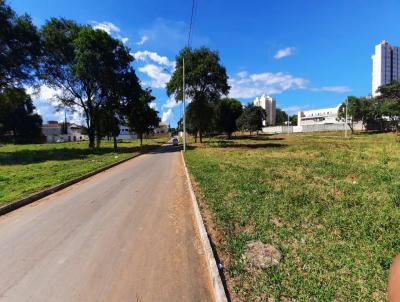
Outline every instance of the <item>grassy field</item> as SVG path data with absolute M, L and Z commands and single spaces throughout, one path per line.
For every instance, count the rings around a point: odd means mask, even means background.
M 347 140 L 339 133 L 323 133 L 311 135 L 269 136 L 228 140 L 211 139 L 204 144 L 193 145 L 185 155 L 189 169 L 200 191 L 200 201 L 204 214 L 213 218 L 212 231 L 219 255 L 224 261 L 228 286 L 234 301 L 384 301 L 388 271 L 393 257 L 400 252 L 400 145 L 396 144 L 394 134 L 358 134 Z M 252 268 L 242 257 L 246 244 L 252 240 L 258 240 L 275 246 L 281 251 L 283 258 L 278 266 L 265 269 Z
M 0 206 L 20 198 L 24 197 L 48 187 L 69 180 L 86 173 L 137 154 L 155 147 L 167 141 L 165 138 L 144 140 L 144 146 L 139 149 L 139 140 L 119 143 L 118 149 L 114 150 L 111 142 L 103 141 L 100 149 L 92 150 L 88 149 L 88 142 L 77 142 L 53 144 L 25 145 L 0 145 Z

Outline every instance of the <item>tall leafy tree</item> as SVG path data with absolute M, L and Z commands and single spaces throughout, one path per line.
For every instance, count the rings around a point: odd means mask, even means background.
M 288 114 L 283 110 L 279 108 L 276 108 L 276 125 L 285 125 L 287 123 L 288 119 Z
M 225 132 L 228 136 L 228 138 L 231 138 L 232 133 L 238 130 L 236 123 L 236 121 L 242 113 L 243 109 L 242 104 L 238 100 L 231 98 L 225 98 L 216 104 L 216 123 L 219 130 Z
M 262 122 L 264 118 L 265 120 L 266 114 L 265 110 L 262 107 L 258 106 L 254 106 L 254 104 L 250 103 L 246 105 L 241 115 L 237 120 L 237 125 L 240 130 L 245 131 L 249 131 L 251 136 L 252 132 L 256 132 L 258 135 L 258 131 L 262 129 Z
M 129 128 L 135 132 L 139 136 L 140 140 L 140 144 L 142 147 L 143 139 L 143 135 L 151 131 L 158 126 L 160 120 L 158 116 L 158 112 L 150 107 L 150 103 L 155 99 L 151 94 L 151 90 L 146 89 L 142 91 L 138 99 L 131 99 L 126 105 L 125 111 L 128 122 Z
M 378 95 L 377 100 L 381 102 L 381 114 L 386 117 L 389 118 L 391 126 L 395 128 L 397 133 L 399 132 L 400 112 L 400 81 L 393 81 L 392 83 L 378 87 L 379 97 Z
M 346 122 L 346 101 L 342 103 L 340 107 L 339 108 L 338 115 L 338 119 L 345 121 L 350 128 L 353 134 L 354 132 L 354 123 L 358 122 L 363 120 L 363 116 L 362 103 L 363 99 L 353 96 L 349 96 L 347 99 L 347 116 L 348 120 Z
M 110 97 L 110 91 L 115 89 L 115 83 L 119 83 L 124 74 L 132 71 L 130 65 L 133 59 L 126 47 L 118 40 L 113 38 L 104 31 L 92 29 L 88 26 L 82 26 L 70 20 L 52 18 L 42 27 L 41 32 L 44 48 L 44 58 L 41 73 L 41 77 L 47 85 L 62 91 L 56 97 L 61 104 L 74 109 L 77 107 L 84 111 L 89 139 L 89 146 L 94 148 L 96 124 L 96 113 L 108 102 L 120 101 Z
M 199 137 L 201 143 L 204 132 L 212 130 L 214 124 L 215 108 L 214 103 L 207 101 L 198 97 L 196 101 L 192 101 L 187 107 L 186 112 L 186 128 L 189 134 L 194 135 L 195 141 L 197 143 L 197 137 Z
M 34 80 L 35 72 L 38 66 L 41 54 L 41 45 L 39 36 L 36 28 L 32 23 L 31 18 L 27 15 L 18 16 L 11 7 L 6 4 L 4 0 L 0 0 L 0 92 L 7 87 L 22 87 L 23 84 L 29 84 Z
M 38 142 L 41 136 L 42 117 L 34 112 L 35 108 L 30 97 L 23 88 L 6 88 L 0 95 L 0 135 L 4 135 L 11 132 L 15 142 L 20 143 Z
M 192 109 L 197 111 L 193 116 L 196 121 L 196 125 L 198 129 L 200 140 L 202 143 L 202 136 L 211 118 L 200 113 L 203 112 L 208 112 L 215 102 L 219 101 L 222 95 L 227 95 L 229 91 L 228 78 L 225 67 L 221 65 L 218 53 L 207 48 L 203 47 L 197 49 L 183 48 L 176 58 L 176 68 L 170 80 L 167 84 L 167 93 L 169 96 L 174 95 L 176 100 L 179 101 L 183 99 L 182 75 L 183 69 L 183 59 L 185 62 L 185 70 L 186 96 L 192 100 Z

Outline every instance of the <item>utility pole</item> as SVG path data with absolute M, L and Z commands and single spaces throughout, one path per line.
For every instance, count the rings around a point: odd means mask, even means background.
M 347 138 L 347 128 L 348 124 L 347 126 L 348 122 L 348 98 L 346 98 L 346 102 L 345 113 L 346 117 L 345 118 L 345 138 Z
M 186 152 L 186 113 L 185 96 L 185 62 L 183 57 L 183 88 L 182 92 L 183 108 L 183 151 Z

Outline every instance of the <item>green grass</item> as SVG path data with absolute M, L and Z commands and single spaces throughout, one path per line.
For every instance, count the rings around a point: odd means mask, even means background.
M 269 297 L 280 301 L 284 297 L 299 301 L 384 301 L 388 272 L 392 259 L 400 250 L 400 145 L 395 143 L 394 134 L 359 134 L 347 140 L 337 133 L 322 133 L 310 135 L 273 136 L 257 138 L 239 138 L 228 141 L 215 139 L 207 141 L 204 145 L 195 145 L 185 154 L 190 172 L 194 177 L 201 193 L 200 198 L 211 213 L 217 231 L 222 239 L 217 241 L 217 250 L 227 263 L 225 272 L 234 301 L 266 301 Z M 263 269 L 252 269 L 241 257 L 249 240 L 260 240 L 274 245 L 282 251 L 283 258 L 278 267 Z
M 135 154 L 148 150 L 157 146 L 166 141 L 165 137 L 160 139 L 154 139 L 144 140 L 144 146 L 140 149 L 138 140 L 119 143 L 118 149 L 114 151 L 112 142 L 103 141 L 100 149 L 92 150 L 88 149 L 88 142 L 77 142 L 53 144 L 21 145 L 11 145 L 13 144 L 0 145 L 0 206 L 4 205 L 17 199 L 22 198 L 48 187 L 74 178 L 107 165 L 130 157 Z

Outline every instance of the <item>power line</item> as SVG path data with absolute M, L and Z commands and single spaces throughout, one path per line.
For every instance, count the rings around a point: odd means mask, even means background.
M 190 21 L 189 31 L 188 38 L 188 44 L 187 42 L 188 47 L 189 49 L 191 45 L 192 33 L 192 29 L 194 16 L 195 8 L 195 0 L 192 0 L 191 16 Z

